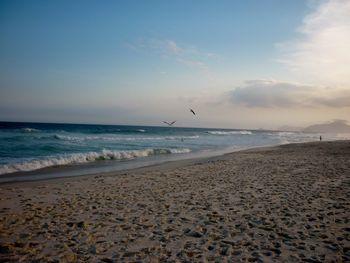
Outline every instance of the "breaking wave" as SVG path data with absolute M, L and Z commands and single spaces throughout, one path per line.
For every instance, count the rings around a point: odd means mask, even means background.
M 297 132 L 293 132 L 284 131 L 280 132 L 277 132 L 276 135 L 279 136 L 289 136 L 297 134 Z
M 20 132 L 27 133 L 40 132 L 40 130 L 32 128 L 27 127 L 25 128 L 19 129 L 22 131 Z
M 145 157 L 157 155 L 174 154 L 188 153 L 192 150 L 185 148 L 170 148 L 168 149 L 149 149 L 129 151 L 113 151 L 104 149 L 100 152 L 77 153 L 45 158 L 46 159 L 38 159 L 25 162 L 5 165 L 0 165 L 0 175 L 9 173 L 30 171 L 37 170 L 42 168 L 75 164 L 80 164 L 104 160 L 129 160 L 141 157 Z
M 192 139 L 196 139 L 200 137 L 198 136 L 166 136 L 160 137 L 162 136 L 156 137 L 126 137 L 106 136 L 75 136 L 63 135 L 55 134 L 55 135 L 48 137 L 39 137 L 39 139 L 49 138 L 58 139 L 56 140 L 77 141 L 86 141 L 93 140 L 114 141 L 125 141 L 154 140 L 177 140 Z
M 241 131 L 208 131 L 207 133 L 214 135 L 250 135 L 253 133 L 250 131 L 243 130 Z

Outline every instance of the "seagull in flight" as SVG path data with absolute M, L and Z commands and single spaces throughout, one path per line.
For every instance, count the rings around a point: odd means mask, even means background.
M 162 122 L 170 126 L 172 126 L 176 121 L 177 120 L 170 122 L 164 121 Z
M 190 113 L 191 112 L 194 114 L 192 115 L 196 115 L 196 114 L 193 109 L 190 109 Z

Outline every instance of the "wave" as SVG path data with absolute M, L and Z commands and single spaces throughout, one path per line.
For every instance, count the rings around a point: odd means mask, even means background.
M 84 139 L 84 137 L 72 136 L 56 134 L 55 135 L 43 137 L 37 137 L 40 139 L 48 139 L 46 138 L 53 139 L 67 141 L 83 141 Z M 98 137 L 96 136 L 91 136 L 94 137 Z
M 77 164 L 82 164 L 96 161 L 107 160 L 130 160 L 141 157 L 145 157 L 157 155 L 174 154 L 188 153 L 192 150 L 185 148 L 167 148 L 165 149 L 149 149 L 129 151 L 113 151 L 104 149 L 100 152 L 93 152 L 70 154 L 63 155 L 59 156 L 49 157 L 45 159 L 38 159 L 20 163 L 10 164 L 0 166 L 0 175 L 9 173 L 31 171 L 49 167 L 58 166 Z
M 26 128 L 21 128 L 20 131 L 26 133 L 40 132 L 40 130 L 34 128 L 24 127 Z
M 170 136 L 160 137 L 162 136 L 156 137 L 125 137 L 105 136 L 73 136 L 56 134 L 52 136 L 42 137 L 37 137 L 40 139 L 52 138 L 53 139 L 71 141 L 84 141 L 93 140 L 114 141 L 123 141 L 154 140 L 177 140 L 192 139 L 196 139 L 200 137 L 198 135 L 194 136 Z
M 144 133 L 148 132 L 144 129 L 118 129 L 120 128 L 116 129 L 107 128 L 103 129 L 89 130 L 84 130 L 78 131 L 83 133 L 98 134 L 115 134 L 132 133 Z
M 193 135 L 195 136 L 171 136 L 163 137 L 159 137 L 160 139 L 173 140 L 177 140 L 192 139 L 197 139 L 200 137 L 197 135 Z
M 207 133 L 214 135 L 250 135 L 253 133 L 250 131 L 243 130 L 241 131 L 207 131 Z
M 283 132 L 278 132 L 273 135 L 284 136 L 289 136 L 297 134 L 296 132 L 282 131 Z

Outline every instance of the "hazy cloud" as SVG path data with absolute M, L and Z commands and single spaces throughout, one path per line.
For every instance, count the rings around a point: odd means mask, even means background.
M 161 39 L 150 39 L 148 40 L 140 40 L 135 44 L 128 44 L 127 46 L 132 49 L 137 50 L 144 50 L 151 51 L 158 54 L 164 58 L 172 59 L 178 63 L 192 68 L 203 70 L 208 70 L 208 62 L 215 59 L 219 59 L 218 55 L 212 53 L 208 53 L 201 51 L 195 47 L 191 46 L 180 45 L 173 40 Z
M 312 107 L 318 106 L 339 107 L 350 107 L 350 90 L 343 90 L 335 92 L 329 88 L 319 87 L 296 83 L 284 82 L 273 80 L 250 80 L 240 87 L 236 87 L 233 91 L 229 92 L 229 99 L 231 103 L 236 104 L 244 105 L 248 107 L 261 107 L 265 108 L 276 107 L 293 107 L 297 106 Z
M 284 43 L 277 44 L 285 54 L 279 59 L 284 63 L 292 70 L 307 79 L 320 83 L 328 85 L 350 85 L 350 54 L 349 50 L 350 44 L 350 0 L 329 0 L 327 1 L 320 1 L 320 4 L 310 14 L 305 17 L 301 26 L 297 31 L 302 35 L 298 38 Z
M 349 107 L 350 105 L 350 91 L 347 91 L 343 90 L 343 91 L 338 92 L 331 97 L 329 98 L 317 98 L 314 100 L 315 102 L 316 103 L 331 107 Z
M 179 47 L 176 42 L 171 40 L 166 40 L 152 39 L 148 41 L 147 40 L 146 46 L 155 50 L 165 55 L 168 55 L 181 56 L 188 52 L 188 51 L 184 49 Z

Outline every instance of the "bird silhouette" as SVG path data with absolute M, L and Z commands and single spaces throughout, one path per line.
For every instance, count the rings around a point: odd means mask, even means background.
M 196 115 L 196 114 L 193 109 L 190 109 L 190 113 L 191 112 L 194 114 L 192 115 Z
M 170 126 L 172 126 L 176 121 L 177 120 L 170 122 L 164 121 L 162 122 Z

